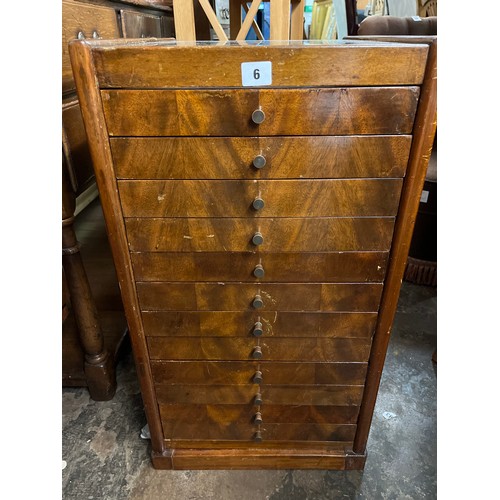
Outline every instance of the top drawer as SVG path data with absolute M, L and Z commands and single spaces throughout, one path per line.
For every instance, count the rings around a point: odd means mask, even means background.
M 78 38 L 79 33 L 81 33 L 80 37 L 91 38 L 119 38 L 120 34 L 114 9 L 63 0 L 62 5 L 62 78 L 63 82 L 62 91 L 67 92 L 75 88 L 69 56 L 68 47 L 68 43 L 72 40 Z
M 303 135 L 411 134 L 419 95 L 419 86 L 403 87 L 369 87 L 302 89 L 234 89 L 212 90 L 101 90 L 108 131 L 111 136 L 230 136 Z

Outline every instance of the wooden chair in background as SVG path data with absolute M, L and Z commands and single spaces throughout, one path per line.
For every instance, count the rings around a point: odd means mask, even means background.
M 375 0 L 372 2 L 371 15 L 380 16 L 385 15 L 387 14 L 387 10 L 386 1 L 384 0 Z
M 437 16 L 437 0 L 417 0 L 417 12 L 420 17 L 430 17 Z
M 243 0 L 229 0 L 230 14 L 230 33 L 229 38 L 217 18 L 216 14 L 210 4 L 209 0 L 173 0 L 174 18 L 176 37 L 179 41 L 196 41 L 195 2 L 200 4 L 210 24 L 220 41 L 235 40 L 244 40 L 252 27 L 254 28 L 258 38 L 263 39 L 262 33 L 254 20 L 260 5 L 264 1 L 270 2 L 270 40 L 303 40 L 304 8 L 305 0 L 255 0 L 251 2 Z M 241 17 L 242 7 L 246 13 L 245 19 L 242 21 Z

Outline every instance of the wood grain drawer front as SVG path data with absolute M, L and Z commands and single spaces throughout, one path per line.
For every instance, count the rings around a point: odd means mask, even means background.
M 172 421 L 166 421 L 162 419 L 164 437 L 168 439 L 205 440 L 251 440 L 258 427 L 251 422 L 232 420 L 215 422 L 209 419 L 196 422 Z M 259 427 L 263 441 L 329 441 L 350 443 L 353 441 L 357 425 L 349 424 L 345 425 L 331 424 L 293 424 L 289 423 L 277 424 L 263 424 Z M 231 411 L 224 412 L 230 415 Z
M 153 380 L 157 384 L 204 385 L 238 385 L 255 384 L 254 378 L 257 371 L 262 373 L 262 385 L 349 385 L 364 385 L 367 368 L 367 364 L 360 362 L 315 363 L 311 362 L 298 362 L 218 361 L 151 361 Z
M 272 282 L 383 282 L 389 252 L 292 253 L 272 253 L 261 256 L 249 253 L 132 253 L 131 257 L 135 279 L 139 281 L 201 281 L 234 282 L 249 281 L 265 283 Z M 262 265 L 265 273 L 263 277 L 255 277 L 256 266 Z
M 141 38 L 154 37 L 159 38 L 162 36 L 161 23 L 160 17 L 158 16 L 131 11 L 125 10 L 120 10 L 121 17 L 121 21 L 123 36 L 126 38 Z
M 292 340 L 283 338 L 265 338 L 261 339 L 245 338 L 224 338 L 212 337 L 208 338 L 192 337 L 178 337 L 174 338 L 160 337 L 147 337 L 150 359 L 159 360 L 249 360 L 254 359 L 255 346 L 260 346 L 263 361 L 302 361 L 329 362 L 367 362 L 370 353 L 371 339 L 355 338 L 297 338 Z
M 324 178 L 403 177 L 406 169 L 412 136 L 340 136 L 306 137 L 230 137 L 128 138 L 111 138 L 110 142 L 117 179 L 243 179 L 266 178 L 272 179 L 289 178 Z M 256 168 L 253 163 L 259 155 L 265 159 L 264 167 Z
M 211 180 L 117 181 L 124 217 L 130 217 L 276 217 L 393 216 L 397 213 L 402 185 L 402 179 L 345 179 L 341 180 L 278 180 L 266 181 Z M 264 201 L 264 208 L 255 210 L 253 203 L 258 196 Z
M 276 219 L 262 218 L 255 219 L 241 218 L 237 219 L 221 218 L 127 218 L 125 221 L 130 251 L 137 252 L 256 252 L 262 253 L 275 252 L 291 252 L 366 251 L 388 251 L 391 245 L 395 219 L 391 217 L 383 218 L 371 218 L 281 218 Z
M 289 385 L 281 386 L 267 386 L 260 389 L 264 407 L 270 405 L 354 406 L 360 406 L 364 386 L 350 385 L 299 386 Z M 259 386 L 245 385 L 196 386 L 184 385 L 160 385 L 155 386 L 158 404 L 181 404 L 220 405 L 227 404 L 246 405 L 253 404 Z
M 71 66 L 69 58 L 68 43 L 72 40 L 78 38 L 79 33 L 86 38 L 91 38 L 96 37 L 110 39 L 115 38 L 119 38 L 120 34 L 115 10 L 111 8 L 70 1 L 63 0 L 62 5 L 62 92 L 67 92 L 75 88 Z
M 101 90 L 108 131 L 111 136 L 220 136 L 297 135 L 411 134 L 419 95 L 419 87 L 374 87 L 358 88 L 345 88 L 269 90 L 249 90 L 235 89 L 213 90 Z M 259 125 L 252 122 L 252 113 L 259 108 L 265 113 L 265 120 Z
M 373 335 L 377 318 L 377 313 L 352 313 L 314 313 L 273 311 L 237 312 L 216 311 L 206 312 L 159 312 L 147 311 L 142 313 L 145 336 L 185 337 L 197 336 L 206 337 L 238 337 L 259 336 L 263 338 L 272 337 L 319 337 L 368 338 Z M 256 327 L 256 334 L 252 333 Z
M 168 439 L 188 439 L 201 440 L 219 439 L 250 440 L 257 427 L 255 420 L 256 408 L 251 405 L 162 404 L 159 406 L 164 436 Z M 264 439 L 276 440 L 353 441 L 358 410 L 357 406 L 300 406 L 298 411 L 283 405 L 267 405 L 261 409 L 263 420 L 260 429 Z
M 383 285 L 378 283 L 362 284 L 330 284 L 326 283 L 310 284 L 301 283 L 279 284 L 205 283 L 187 283 L 137 282 L 136 287 L 141 311 L 251 311 L 255 313 L 271 313 L 274 322 L 275 311 L 321 311 L 378 312 Z M 258 294 L 261 300 L 256 304 L 255 299 Z
M 218 425 L 222 423 L 235 422 L 250 425 L 254 423 L 257 408 L 251 404 L 218 405 L 192 404 L 172 404 L 159 404 L 161 419 L 165 430 L 165 425 L 170 426 L 175 423 L 188 426 L 206 421 L 210 425 Z M 290 407 L 291 406 L 264 404 L 261 409 L 264 424 L 331 424 L 343 425 L 356 424 L 359 408 L 355 406 L 313 406 L 305 405 Z

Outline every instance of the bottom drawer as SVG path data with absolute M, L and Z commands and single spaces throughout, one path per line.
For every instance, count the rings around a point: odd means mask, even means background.
M 358 407 L 321 407 L 307 406 L 296 408 L 277 405 L 261 406 L 260 410 L 261 424 L 256 419 L 256 408 L 250 405 L 159 405 L 164 436 L 166 439 L 207 440 L 251 440 L 259 430 L 262 440 L 285 441 L 333 441 L 337 442 L 352 441 L 355 436 Z

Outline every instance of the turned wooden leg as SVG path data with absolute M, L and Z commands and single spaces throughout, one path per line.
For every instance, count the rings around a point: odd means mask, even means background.
M 62 240 L 63 264 L 79 338 L 84 354 L 84 370 L 91 399 L 98 401 L 104 401 L 112 399 L 116 390 L 116 382 L 114 366 L 114 361 L 105 348 L 103 334 L 100 326 L 97 309 L 94 302 L 88 280 L 81 257 L 79 246 L 73 226 L 76 197 L 69 183 L 66 171 L 63 165 L 62 181 L 63 186 L 62 197 Z

